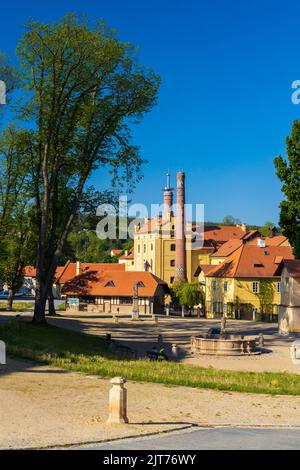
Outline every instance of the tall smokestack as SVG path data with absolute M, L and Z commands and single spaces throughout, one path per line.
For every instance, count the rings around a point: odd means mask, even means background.
M 167 182 L 166 187 L 163 188 L 164 194 L 164 212 L 163 216 L 164 220 L 167 220 L 168 218 L 168 214 L 172 213 L 173 199 L 173 188 L 170 187 L 170 174 L 168 173 L 166 174 L 167 180 Z
M 185 282 L 187 281 L 186 270 L 186 249 L 185 226 L 185 176 L 184 172 L 178 172 L 177 175 L 177 198 L 176 221 L 175 229 L 176 231 L 176 246 L 175 269 L 175 281 Z

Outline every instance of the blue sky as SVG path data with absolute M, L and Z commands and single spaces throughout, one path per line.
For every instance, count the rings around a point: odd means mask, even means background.
M 159 74 L 162 79 L 158 105 L 134 131 L 134 141 L 141 146 L 142 155 L 150 161 L 144 169 L 145 178 L 134 194 L 134 202 L 159 203 L 162 197 L 161 191 L 167 169 L 171 172 L 174 184 L 176 171 L 183 169 L 186 173 L 188 203 L 205 203 L 205 218 L 217 221 L 230 214 L 248 223 L 261 224 L 266 220 L 278 221 L 278 206 L 281 198 L 280 185 L 274 171 L 273 158 L 285 150 L 285 138 L 290 132 L 292 121 L 300 117 L 300 107 L 291 103 L 291 83 L 300 78 L 299 46 L 300 42 L 300 3 L 296 1 L 256 0 L 249 2 L 238 0 L 167 0 L 144 2 L 138 0 L 116 1 L 88 0 L 14 1 L 1 5 L 0 28 L 0 50 L 13 54 L 24 23 L 29 16 L 44 21 L 58 20 L 65 12 L 86 13 L 92 20 L 102 18 L 119 31 L 119 37 L 140 46 L 140 60 Z M 92 180 L 100 189 L 106 183 L 107 179 L 99 174 Z

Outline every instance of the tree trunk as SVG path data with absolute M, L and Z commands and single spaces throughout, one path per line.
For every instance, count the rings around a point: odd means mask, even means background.
M 8 297 L 6 310 L 8 311 L 12 311 L 14 297 L 14 293 L 13 289 L 9 289 L 8 292 Z
M 45 311 L 46 303 L 48 295 L 48 290 L 44 283 L 40 281 L 37 280 L 36 289 L 36 294 L 34 312 L 32 323 L 37 325 L 42 324 L 46 324 Z
M 52 285 L 51 285 L 49 289 L 48 300 L 48 307 L 49 305 L 48 311 L 48 315 L 50 316 L 54 316 L 58 315 L 56 313 L 55 307 L 53 294 Z

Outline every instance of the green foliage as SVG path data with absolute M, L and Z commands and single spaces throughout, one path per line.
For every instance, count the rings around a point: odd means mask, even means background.
M 277 225 L 272 222 L 273 221 L 266 221 L 264 225 L 263 226 L 259 228 L 259 232 L 260 232 L 262 236 L 267 237 L 269 236 L 269 231 Z
M 114 32 L 101 21 L 93 25 L 87 20 L 68 14 L 58 23 L 46 24 L 32 20 L 27 25 L 17 49 L 19 64 L 20 87 L 23 93 L 17 117 L 29 131 L 23 131 L 27 140 L 23 139 L 19 155 L 26 155 L 25 163 L 30 177 L 31 202 L 34 206 L 31 212 L 33 230 L 36 234 L 37 293 L 34 321 L 43 322 L 45 318 L 45 303 L 57 264 L 63 256 L 68 237 L 80 211 L 101 203 L 107 194 L 104 188 L 98 193 L 87 188 L 87 183 L 92 173 L 97 170 L 111 175 L 112 187 L 117 188 L 114 195 L 110 192 L 110 199 L 117 195 L 118 190 L 124 185 L 129 193 L 141 179 L 141 167 L 144 162 L 138 147 L 131 142 L 131 129 L 156 103 L 160 81 L 157 75 L 139 63 L 136 51 L 130 43 L 120 41 Z M 99 246 L 93 238 L 90 243 L 96 251 Z M 105 258 L 102 252 L 95 255 L 97 259 Z M 5 141 L 3 136 L 0 140 L 0 148 Z
M 241 221 L 237 218 L 234 217 L 230 215 L 228 215 L 223 218 L 222 225 L 235 226 L 233 225 L 241 224 Z
M 34 303 L 32 302 L 24 302 L 16 301 L 13 306 L 12 311 L 17 312 L 25 312 L 32 308 L 34 305 Z M 0 302 L 0 311 L 2 310 L 6 310 L 7 308 L 7 304 L 3 302 Z
M 205 295 L 203 289 L 198 282 L 193 282 L 191 283 L 175 283 L 172 289 L 175 303 L 180 303 L 178 304 L 183 305 L 189 309 L 189 310 L 200 304 L 205 304 Z
M 287 160 L 281 156 L 278 156 L 274 161 L 277 175 L 283 184 L 281 188 L 285 198 L 280 204 L 280 224 L 283 233 L 289 240 L 293 248 L 294 254 L 296 258 L 300 258 L 300 121 L 297 120 L 293 123 L 291 136 L 288 136 L 286 140 Z
M 258 297 L 260 304 L 261 313 L 267 313 L 266 310 L 269 306 L 273 304 L 275 292 L 275 288 L 274 283 L 272 280 L 264 279 L 260 279 L 259 284 L 259 292 L 255 295 Z

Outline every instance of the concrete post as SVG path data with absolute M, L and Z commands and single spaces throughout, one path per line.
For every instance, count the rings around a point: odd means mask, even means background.
M 2 365 L 6 365 L 6 346 L 4 342 L 0 340 L 0 364 Z
M 170 306 L 168 305 L 166 305 L 166 316 L 169 316 L 170 312 Z
M 172 353 L 174 357 L 177 357 L 178 355 L 178 349 L 176 344 L 174 344 L 176 343 L 172 344 Z
M 264 347 L 264 337 L 262 333 L 260 333 L 259 336 L 259 345 L 260 347 Z
M 109 417 L 107 423 L 110 424 L 128 424 L 127 411 L 127 391 L 124 385 L 126 383 L 126 379 L 119 377 L 115 377 L 110 382 L 113 386 L 109 394 Z
M 186 306 L 182 305 L 182 318 L 186 317 L 185 316 L 185 307 Z

